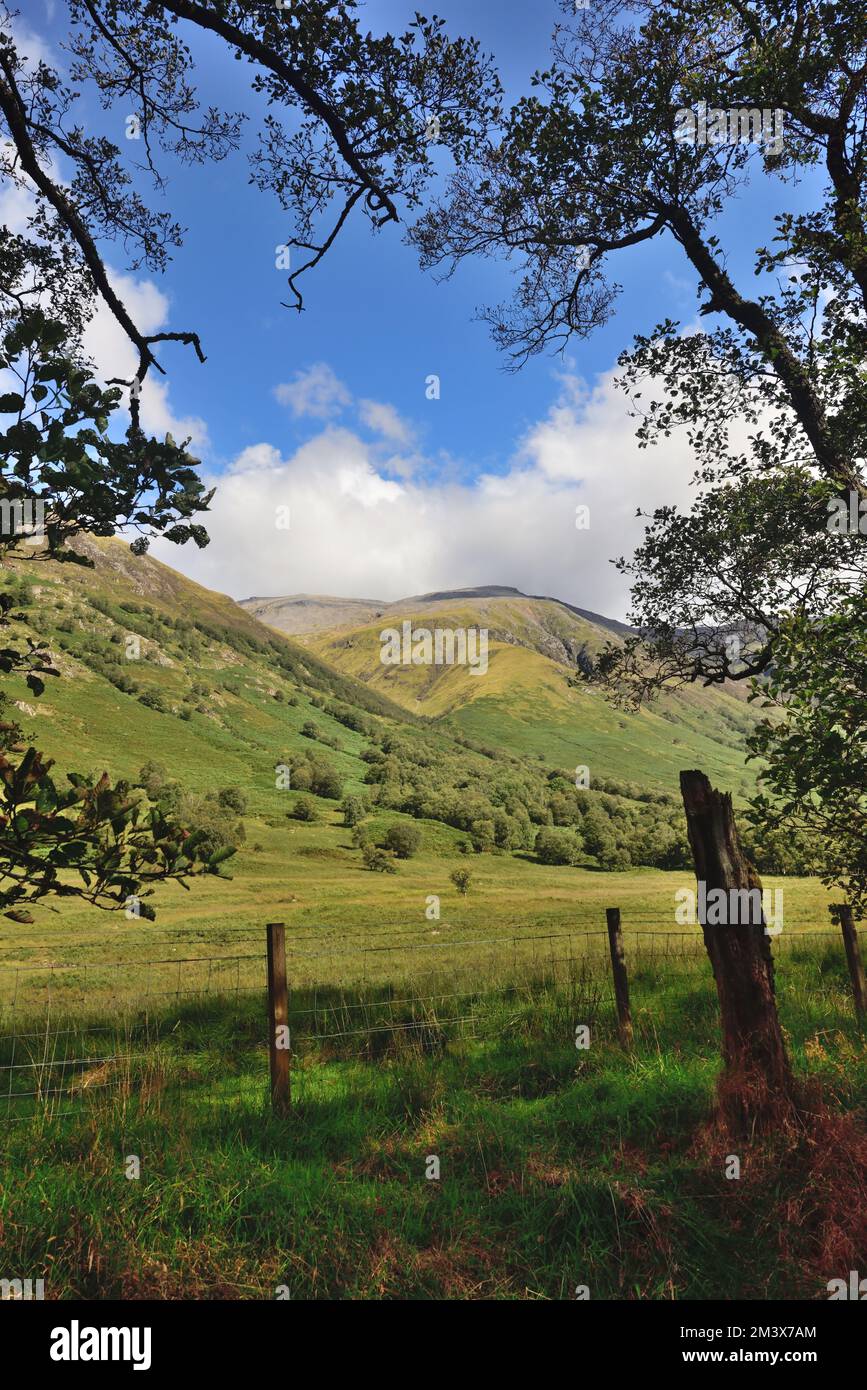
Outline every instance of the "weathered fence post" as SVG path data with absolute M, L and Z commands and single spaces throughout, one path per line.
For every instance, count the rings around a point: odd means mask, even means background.
M 629 995 L 629 990 L 621 927 L 621 916 L 619 908 L 606 908 L 606 916 L 611 960 L 620 1039 L 624 1047 L 631 1047 L 633 1040 L 633 1033 Z
M 762 884 L 757 872 L 742 850 L 733 813 L 731 796 L 717 791 L 702 772 L 692 769 L 679 774 L 688 832 L 700 892 L 726 904 L 722 914 L 699 913 L 706 949 L 713 969 L 720 1008 L 725 1072 L 718 1088 L 722 1114 L 731 1132 L 772 1131 L 796 1113 L 796 1091 L 776 1005 L 773 961 L 761 903 Z M 745 901 L 749 910 L 741 912 Z
M 290 1043 L 288 1021 L 288 994 L 286 970 L 285 927 L 284 923 L 269 923 L 267 929 L 268 1009 L 271 1100 L 274 1113 L 281 1116 L 287 1114 L 290 1104 Z
M 867 1009 L 867 985 L 851 904 L 834 904 L 831 909 L 832 914 L 840 923 L 851 981 L 857 1018 L 862 1019 Z

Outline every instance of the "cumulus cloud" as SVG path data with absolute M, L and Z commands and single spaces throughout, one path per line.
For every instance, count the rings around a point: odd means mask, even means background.
M 298 371 L 290 382 L 277 385 L 274 390 L 275 398 L 282 404 L 289 406 L 296 417 L 309 417 L 322 420 L 330 420 L 340 414 L 352 401 L 350 393 L 327 363 L 316 363 L 308 369 Z
M 666 441 L 665 448 L 638 450 L 624 400 L 608 374 L 590 391 L 574 378 L 562 378 L 560 394 L 546 416 L 529 429 L 504 474 L 486 474 L 469 483 L 425 472 L 423 480 L 389 477 L 376 447 L 351 430 L 328 426 L 288 457 L 268 442 L 246 449 L 216 482 L 218 491 L 205 522 L 213 542 L 201 553 L 156 541 L 152 553 L 200 582 L 237 597 L 312 592 L 390 600 L 435 589 L 490 584 L 512 585 L 526 592 L 551 595 L 614 617 L 624 617 L 627 604 L 626 584 L 609 560 L 634 548 L 644 531 L 635 509 L 688 500 L 693 463 L 685 438 Z M 590 529 L 576 528 L 577 507 L 590 507 Z
M 413 442 L 414 432 L 407 422 L 403 420 L 393 405 L 363 398 L 359 403 L 358 411 L 361 422 L 371 431 L 395 446 L 406 447 Z
M 106 305 L 100 299 L 97 309 L 84 334 L 84 348 L 102 378 L 132 379 L 138 369 L 138 354 Z M 190 437 L 194 448 L 205 450 L 209 443 L 206 423 L 198 416 L 177 416 L 169 403 L 169 384 L 152 369 L 146 377 L 140 396 L 140 417 L 143 430 L 160 437 L 170 431 L 178 442 Z M 110 282 L 141 332 L 147 335 L 160 331 L 169 324 L 169 301 L 153 282 L 109 270 Z

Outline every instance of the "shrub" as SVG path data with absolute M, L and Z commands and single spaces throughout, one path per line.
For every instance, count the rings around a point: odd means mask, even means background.
M 493 820 L 483 819 L 474 820 L 471 827 L 471 832 L 473 848 L 479 853 L 491 851 L 495 843 L 495 828 Z
M 184 793 L 180 782 L 172 780 L 166 782 L 161 786 L 156 799 L 160 809 L 165 814 L 174 815 L 179 809 Z
M 297 763 L 293 762 L 290 769 L 291 785 L 294 790 L 307 791 L 312 789 L 313 777 L 312 769 L 308 763 L 304 762 Z
M 246 795 L 237 787 L 225 787 L 218 792 L 217 799 L 220 805 L 240 816 L 246 813 L 248 806 Z
M 469 871 L 465 869 L 457 869 L 452 872 L 450 876 L 451 881 L 462 896 L 467 896 L 471 881 L 471 875 Z
M 153 760 L 148 760 L 139 771 L 138 778 L 134 785 L 144 789 L 149 799 L 156 800 L 161 790 L 168 780 L 168 771 L 164 765 Z
M 314 721 L 308 720 L 303 725 L 300 732 L 305 737 L 317 740 L 320 738 L 320 730 Z
M 392 825 L 389 829 L 386 836 L 386 845 L 399 858 L 405 859 L 413 856 L 418 850 L 421 844 L 422 836 L 419 828 L 411 823 L 402 822 Z
M 164 697 L 159 691 L 154 689 L 143 692 L 138 698 L 139 702 L 145 706 L 159 712 L 164 713 L 168 712 L 168 706 Z
M 297 820 L 309 823 L 314 823 L 320 818 L 315 804 L 308 796 L 301 796 L 296 802 L 291 814 Z
M 348 795 L 343 798 L 341 807 L 344 817 L 344 825 L 351 828 L 357 826 L 365 814 L 365 805 L 358 796 Z
M 311 769 L 312 775 L 311 788 L 316 795 L 328 799 L 338 799 L 342 794 L 342 783 L 337 771 L 327 764 L 314 763 Z
M 391 857 L 388 853 L 369 842 L 362 847 L 362 855 L 365 868 L 375 872 L 396 873 L 396 869 Z
M 191 830 L 189 845 L 207 858 L 222 850 L 234 849 L 245 840 L 244 827 L 229 810 L 221 806 L 214 796 L 197 796 L 188 793 L 180 795 L 177 809 L 181 819 Z
M 552 827 L 544 827 L 537 834 L 535 844 L 535 853 L 542 863 L 552 865 L 575 865 L 581 851 L 581 844 L 577 836 L 571 830 Z

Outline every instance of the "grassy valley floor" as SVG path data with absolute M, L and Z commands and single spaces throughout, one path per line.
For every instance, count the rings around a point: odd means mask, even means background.
M 157 926 L 65 907 L 53 933 L 10 923 L 3 931 L 5 1002 L 0 1029 L 0 1064 L 28 1064 L 46 1092 L 62 1081 L 30 1122 L 3 1113 L 0 1224 L 5 1268 L 46 1281 L 46 1297 L 571 1299 L 585 1285 L 591 1299 L 826 1298 L 826 1282 L 857 1266 L 860 1225 L 829 1145 L 802 1134 L 742 1145 L 740 1179 L 725 1177 L 730 1148 L 711 1124 L 719 1050 L 716 993 L 699 937 L 672 939 L 674 894 L 688 876 L 644 871 L 612 875 L 471 855 L 471 893 L 461 899 L 447 880 L 452 860 L 433 855 L 405 862 L 393 878 L 365 872 L 332 826 L 298 826 L 288 861 L 284 827 L 259 827 L 262 849 L 241 852 L 234 882 L 162 888 Z M 867 1100 L 867 1053 L 853 1014 L 841 941 L 824 929 L 824 893 L 811 881 L 787 880 L 786 929 L 774 947 L 781 1014 L 798 1076 L 834 1107 L 860 1115 Z M 269 1115 L 264 988 L 264 922 L 288 922 L 293 1105 L 285 1120 Z M 618 1043 L 603 941 L 575 933 L 601 929 L 606 904 L 623 907 L 636 1044 L 627 1054 Z M 425 898 L 441 893 L 440 921 L 425 918 Z M 576 1047 L 576 1026 L 589 1028 L 589 1047 Z M 140 1159 L 140 1177 L 128 1178 L 130 1155 Z

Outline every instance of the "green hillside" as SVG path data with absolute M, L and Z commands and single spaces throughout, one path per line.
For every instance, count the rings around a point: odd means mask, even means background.
M 414 714 L 428 716 L 445 727 L 482 743 L 564 767 L 589 766 L 592 779 L 612 778 L 663 792 L 676 792 L 680 768 L 700 766 L 717 783 L 744 797 L 754 788 L 754 774 L 744 761 L 744 740 L 756 717 L 738 687 L 694 689 L 668 694 L 638 714 L 617 710 L 581 678 L 581 660 L 590 658 L 615 637 L 611 629 L 585 619 L 556 601 L 519 596 L 392 604 L 379 618 L 362 626 L 308 635 L 303 643 L 339 671 L 352 676 Z M 460 665 L 422 666 L 382 664 L 380 634 L 386 626 L 398 627 L 407 618 L 417 627 L 488 630 L 488 670 L 481 676 Z
M 107 767 L 113 776 L 130 776 L 148 759 L 158 758 L 191 790 L 204 790 L 219 781 L 244 785 L 257 812 L 273 811 L 274 767 L 281 754 L 300 747 L 302 726 L 314 713 L 328 736 L 340 730 L 340 747 L 328 753 L 350 783 L 360 768 L 357 756 L 364 739 L 314 707 L 313 700 L 347 700 L 365 718 L 408 718 L 373 691 L 366 691 L 251 619 L 230 599 L 199 586 L 150 557 L 133 557 L 122 543 L 88 541 L 78 546 L 95 560 L 94 569 L 39 561 L 15 565 L 13 573 L 33 583 L 25 613 L 39 613 L 39 631 L 47 636 L 63 679 L 49 682 L 44 696 L 36 701 L 21 682 L 7 686 L 20 707 L 22 724 L 61 766 Z M 133 639 L 139 639 L 139 657 L 127 655 Z

